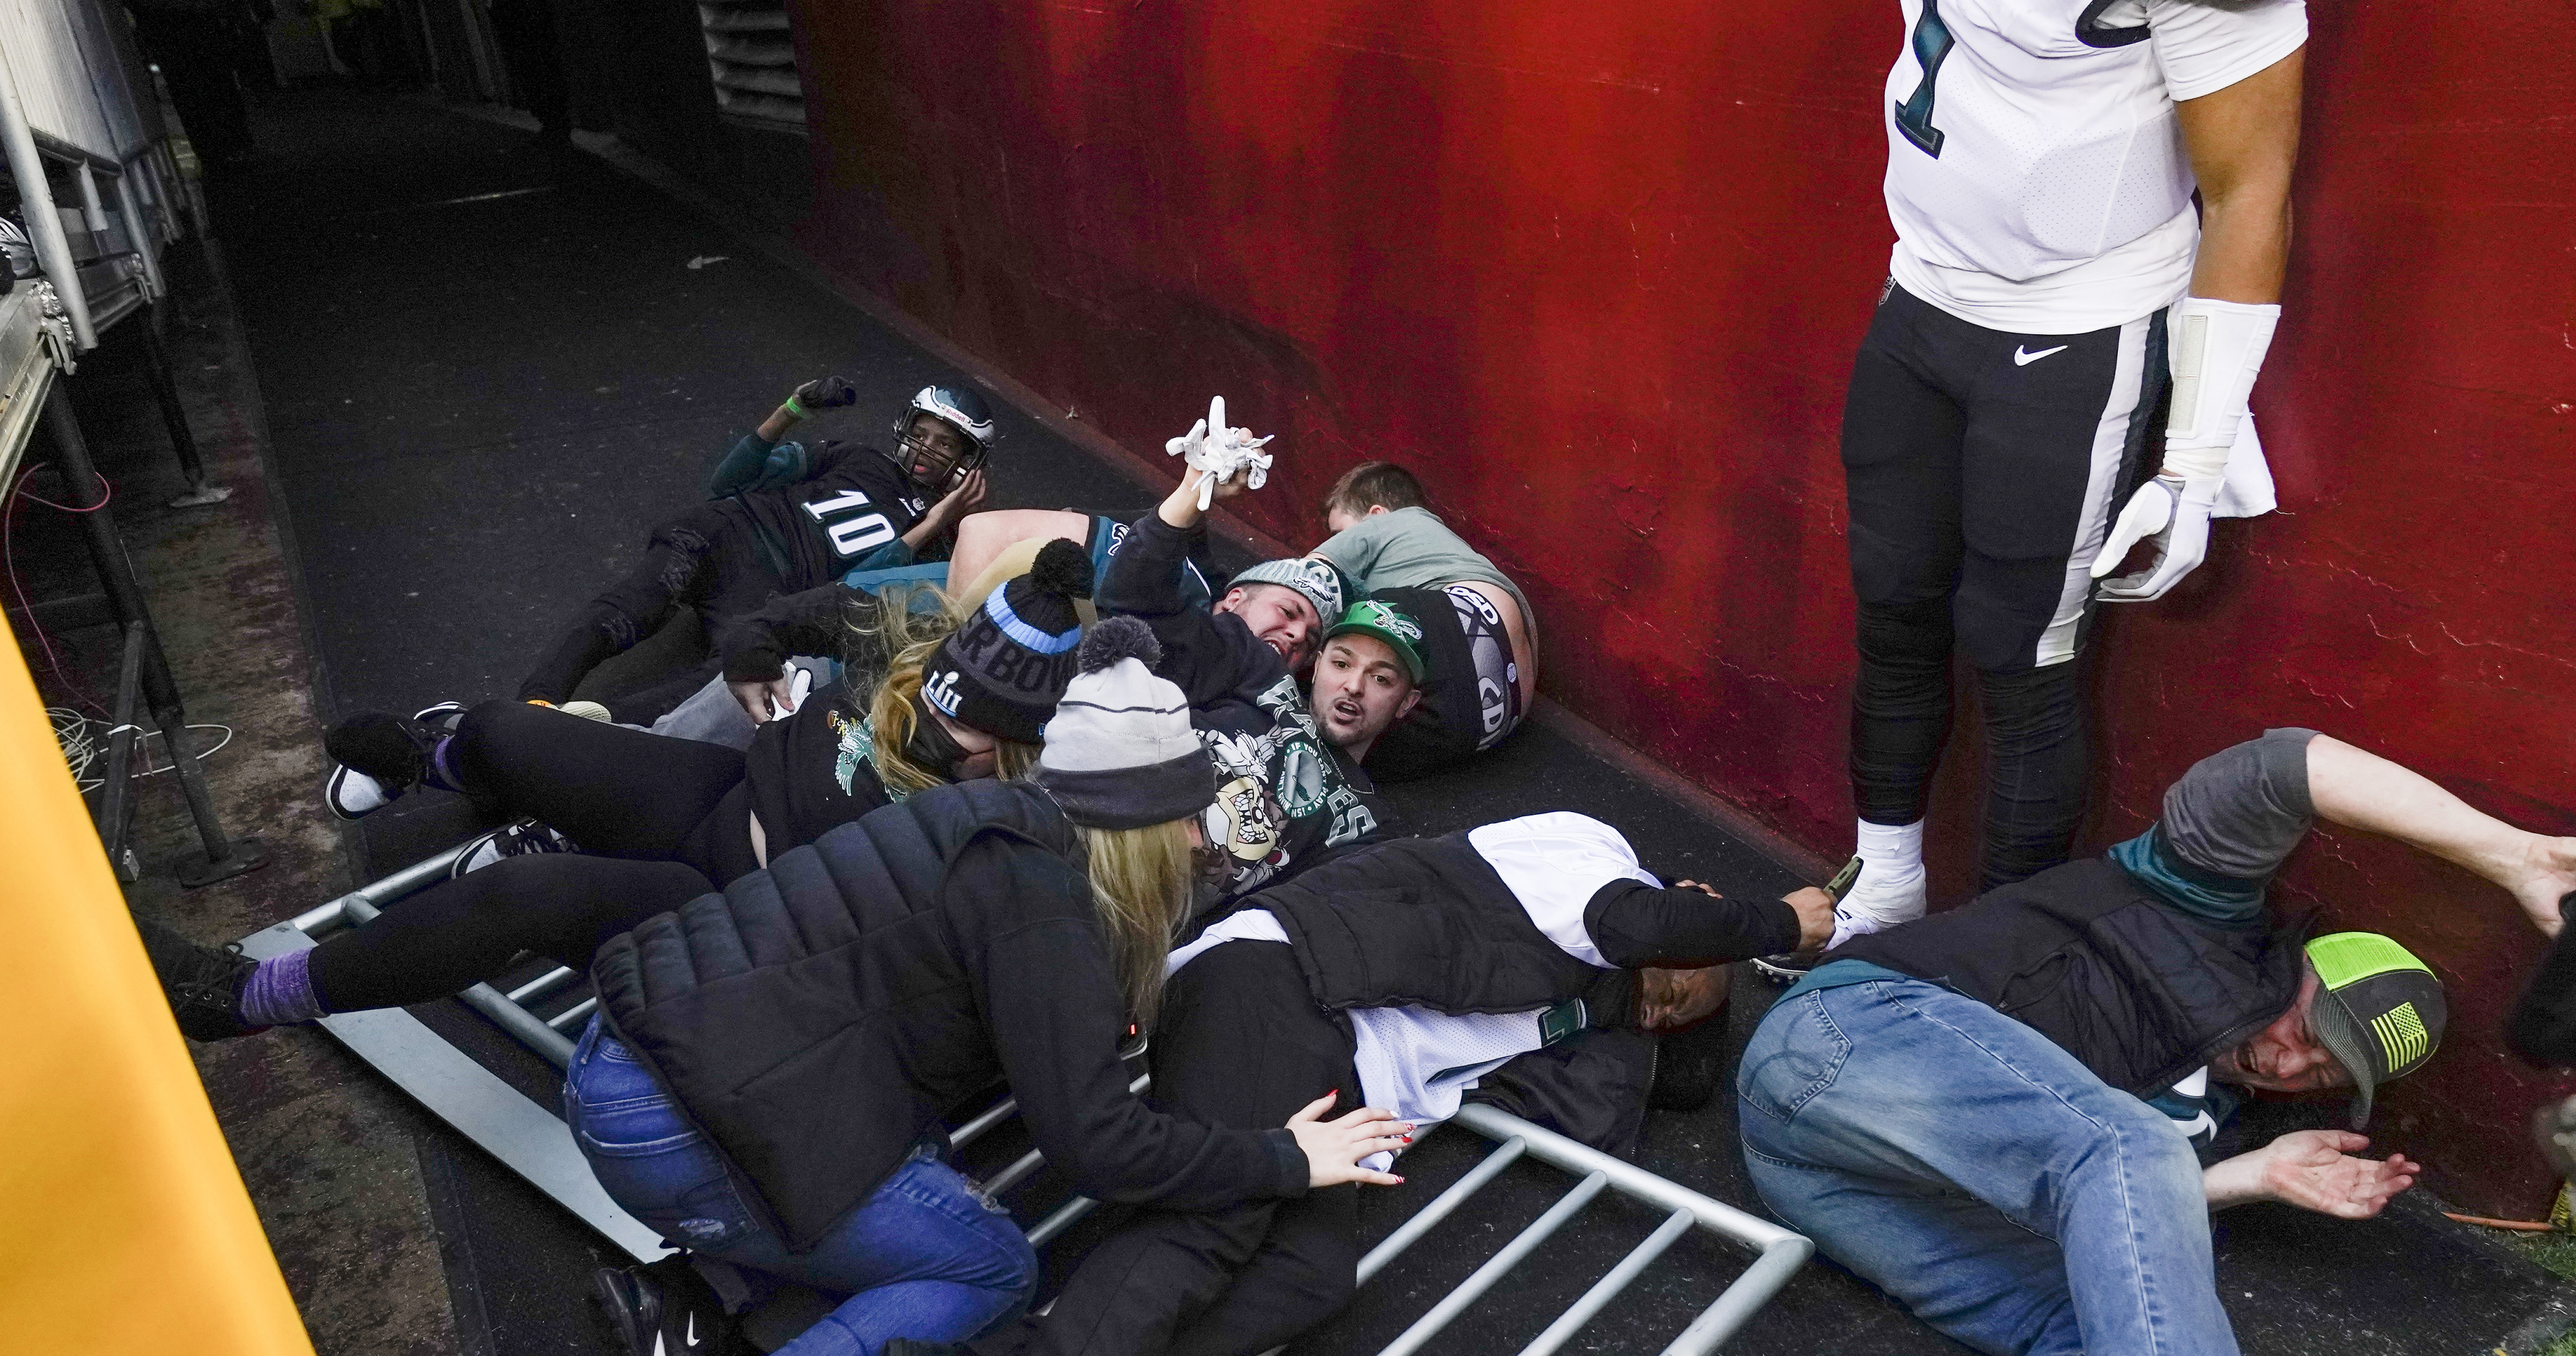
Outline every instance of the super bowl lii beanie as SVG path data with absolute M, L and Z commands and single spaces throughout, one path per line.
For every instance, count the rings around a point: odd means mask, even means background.
M 1101 829 L 1137 828 L 1193 817 L 1215 800 L 1215 764 L 1191 726 L 1186 698 L 1178 687 L 1150 671 L 1162 655 L 1150 628 L 1132 617 L 1111 617 L 1095 626 L 1080 648 L 1078 669 L 1049 723 L 1034 782 L 1050 794 L 1073 823 Z
M 1267 583 L 1292 588 L 1305 596 L 1316 609 L 1319 620 L 1327 625 L 1343 612 L 1343 591 L 1339 574 L 1329 562 L 1317 557 L 1275 559 L 1255 564 L 1232 577 L 1231 584 Z
M 962 724 L 1019 743 L 1036 744 L 1074 673 L 1083 631 L 1072 600 L 1089 597 L 1093 580 L 1089 554 L 1070 540 L 1059 539 L 1042 546 L 1030 571 L 993 590 L 923 668 L 922 701 Z

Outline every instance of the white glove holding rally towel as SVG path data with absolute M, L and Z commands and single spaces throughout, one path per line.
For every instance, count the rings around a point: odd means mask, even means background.
M 2209 519 L 2259 516 L 2277 509 L 2274 485 L 2251 414 L 2239 421 L 2222 473 L 2216 476 L 2157 476 L 2139 489 L 2120 512 L 2103 547 L 2091 566 L 2091 576 L 2098 581 L 2118 566 L 2139 542 L 2153 538 L 2159 557 L 2148 569 L 2102 583 L 2098 596 L 2105 602 L 2151 601 L 2160 597 L 2205 560 Z
M 1212 506 L 1216 485 L 1230 482 L 1237 473 L 1245 474 L 1245 488 L 1261 489 L 1274 457 L 1259 450 L 1276 436 L 1255 438 L 1249 429 L 1226 427 L 1224 399 L 1220 396 L 1212 399 L 1208 415 L 1195 423 L 1189 434 L 1166 441 L 1167 455 L 1183 455 L 1188 466 L 1206 473 L 1199 490 L 1199 508 L 1203 513 Z

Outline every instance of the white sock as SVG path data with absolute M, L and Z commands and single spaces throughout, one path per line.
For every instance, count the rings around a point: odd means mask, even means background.
M 1868 934 L 1921 917 L 1926 909 L 1925 875 L 1922 860 L 1923 820 L 1901 826 L 1882 825 L 1863 820 L 1858 822 L 1857 851 L 1864 864 L 1854 886 L 1836 909 L 1836 927 L 1828 947 L 1837 946 L 1850 937 Z

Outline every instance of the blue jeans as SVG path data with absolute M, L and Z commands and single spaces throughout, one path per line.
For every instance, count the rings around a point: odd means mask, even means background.
M 2210 1231 L 2196 1156 L 2167 1116 L 2103 1082 L 2051 1040 L 1982 1003 L 1921 980 L 1872 981 L 1792 996 L 1770 1011 L 1747 1046 L 1738 1071 L 1739 1114 L 1750 1179 L 1767 1204 L 1826 1253 L 1887 1291 L 1925 1322 L 1982 1353 L 2231 1354 L 2239 1350 L 2215 1289 Z
M 565 1114 L 577 1142 L 609 1196 L 676 1246 L 846 1298 L 829 1316 L 779 1350 L 776 1356 L 873 1356 L 893 1337 L 949 1342 L 965 1341 L 1019 1316 L 1040 1274 L 1034 1252 L 1006 1212 L 990 1203 L 928 1149 L 918 1151 L 810 1250 L 793 1253 L 744 1206 L 750 1190 L 684 1118 L 647 1069 L 593 1019 L 576 1050 L 565 1087 Z

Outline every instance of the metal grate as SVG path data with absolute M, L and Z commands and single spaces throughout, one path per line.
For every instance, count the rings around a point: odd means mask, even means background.
M 1663 1350 L 1663 1356 L 1710 1356 L 1772 1298 L 1812 1254 L 1812 1243 L 1801 1235 L 1491 1106 L 1462 1106 L 1453 1123 L 1497 1144 L 1495 1149 L 1360 1259 L 1357 1278 L 1363 1286 L 1524 1157 L 1579 1178 L 1576 1186 L 1378 1354 L 1408 1356 L 1422 1349 L 1603 1192 L 1610 1190 L 1668 1212 L 1661 1224 L 1520 1351 L 1522 1356 L 1556 1353 L 1676 1242 L 1697 1227 L 1756 1252 L 1753 1262 Z M 437 1114 L 641 1261 L 666 1254 L 662 1241 L 607 1198 L 559 1118 L 520 1095 L 409 1015 L 399 1009 L 328 1016 L 322 1026 Z M 525 1008 L 580 982 L 578 973 L 558 967 L 505 993 L 481 983 L 456 996 L 558 1068 L 568 1066 L 574 1043 L 563 1032 L 591 1015 L 594 997 L 544 1019 Z M 255 958 L 314 944 L 314 934 L 370 921 L 386 903 L 444 879 L 461 846 L 243 940 L 244 950 Z M 1017 1102 L 1006 1097 L 951 1132 L 951 1148 L 961 1150 L 1017 1115 Z M 1041 1248 L 1098 1205 L 1077 1195 L 1026 1232 Z M 995 1197 L 1026 1182 L 1044 1163 L 1032 1148 L 983 1183 Z M 1150 1079 L 1139 1075 L 1130 1089 L 1142 1093 Z
M 723 114 L 766 127 L 803 131 L 807 126 L 804 90 L 797 70 L 789 18 L 783 0 L 701 0 L 698 5 L 716 99 Z

